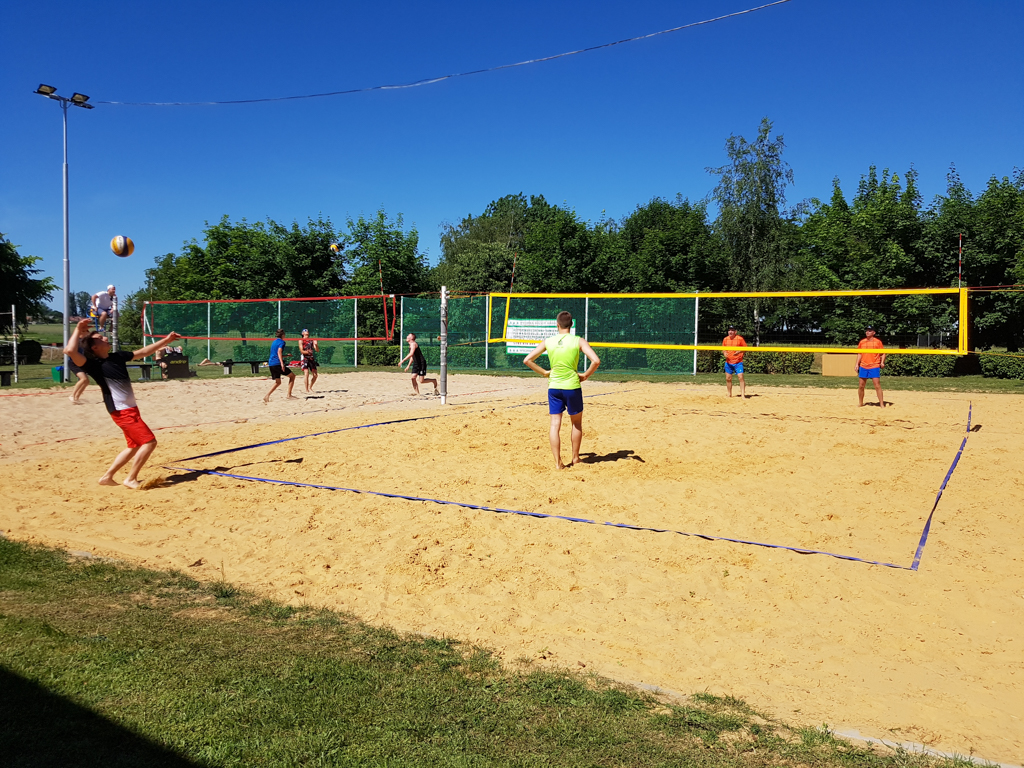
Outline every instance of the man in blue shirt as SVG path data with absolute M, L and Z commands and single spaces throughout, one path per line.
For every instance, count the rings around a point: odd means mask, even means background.
M 287 366 L 284 360 L 283 353 L 285 345 L 284 336 L 286 332 L 282 329 L 277 329 L 276 337 L 272 343 L 268 363 L 273 383 L 272 387 L 263 400 L 265 404 L 269 403 L 270 395 L 280 386 L 282 375 L 286 375 L 289 379 L 287 399 L 300 399 L 291 395 L 295 380 L 295 375 Z

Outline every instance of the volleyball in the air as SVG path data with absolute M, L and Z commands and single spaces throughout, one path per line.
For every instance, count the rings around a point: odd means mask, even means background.
M 134 243 L 129 237 L 123 236 L 116 236 L 111 240 L 110 245 L 112 252 L 119 257 L 128 257 L 134 252 Z
M 329 249 L 332 253 L 337 254 L 341 251 L 341 246 L 337 243 L 333 243 L 329 245 Z

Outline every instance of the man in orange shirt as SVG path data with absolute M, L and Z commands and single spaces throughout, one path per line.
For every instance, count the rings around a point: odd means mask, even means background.
M 876 391 L 880 407 L 884 408 L 885 404 L 882 389 L 880 383 L 880 372 L 885 363 L 886 355 L 875 351 L 866 351 L 858 354 L 857 361 L 859 381 L 859 408 L 864 406 L 865 385 L 868 379 L 872 380 Z M 883 342 L 876 337 L 874 326 L 867 326 L 865 330 L 865 338 L 859 342 L 858 348 L 865 350 L 883 350 Z
M 741 391 L 741 399 L 745 399 L 745 386 L 743 362 L 744 353 L 740 351 L 725 351 L 725 371 L 728 396 L 732 398 L 732 377 L 734 373 L 738 375 Z M 725 347 L 747 347 L 744 338 L 738 335 L 734 326 L 729 326 L 727 336 L 722 343 Z

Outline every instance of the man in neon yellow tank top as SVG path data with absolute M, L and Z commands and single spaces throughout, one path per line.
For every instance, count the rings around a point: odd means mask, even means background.
M 576 336 L 572 331 L 572 316 L 568 311 L 561 311 L 557 316 L 558 334 L 547 339 L 532 350 L 524 360 L 524 364 L 549 380 L 548 394 L 550 422 L 550 445 L 558 470 L 566 467 L 561 461 L 560 446 L 560 429 L 563 411 L 568 411 L 571 423 L 572 466 L 581 462 L 579 454 L 583 435 L 582 428 L 583 403 L 581 382 L 590 378 L 600 365 L 600 359 L 585 339 Z M 576 374 L 581 350 L 591 362 L 584 374 Z M 544 352 L 548 354 L 551 370 L 545 370 L 534 362 Z

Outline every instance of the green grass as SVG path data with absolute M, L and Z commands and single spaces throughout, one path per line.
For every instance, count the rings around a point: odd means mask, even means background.
M 577 673 L 543 671 L 527 664 L 503 669 L 488 651 L 449 638 L 407 636 L 359 622 L 353 616 L 259 600 L 225 583 L 203 585 L 184 574 L 147 571 L 94 560 L 71 559 L 56 551 L 0 539 L 0 752 L 5 766 L 231 765 L 302 766 L 748 766 L 798 765 L 888 768 L 968 764 L 870 749 L 835 739 L 827 728 L 791 729 L 757 715 L 741 701 L 698 693 L 682 704 L 666 705 L 650 695 Z

